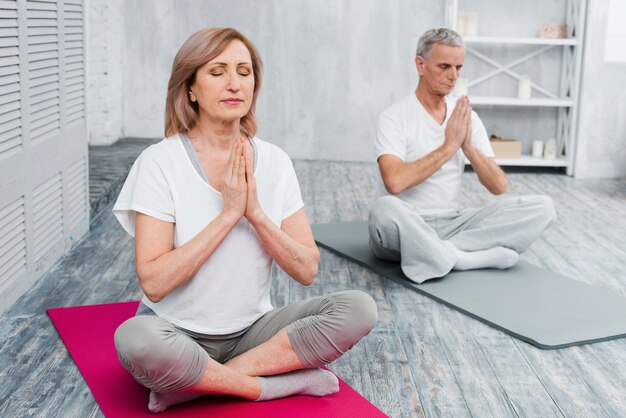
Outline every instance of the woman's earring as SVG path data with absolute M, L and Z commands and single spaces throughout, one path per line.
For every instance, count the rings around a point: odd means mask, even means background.
M 196 102 L 196 99 L 192 91 L 190 89 L 189 92 L 190 99 L 192 102 Z

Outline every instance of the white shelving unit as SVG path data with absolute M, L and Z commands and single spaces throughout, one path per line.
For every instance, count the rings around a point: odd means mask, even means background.
M 574 104 L 573 100 L 569 99 L 536 98 L 522 99 L 511 97 L 483 96 L 470 96 L 472 105 L 481 105 L 513 106 L 549 107 L 572 107 Z
M 545 159 L 541 158 L 537 158 L 527 155 L 522 155 L 519 159 L 514 159 L 500 158 L 496 159 L 497 163 L 502 166 L 517 167 L 560 167 L 564 168 L 568 167 L 568 161 L 563 157 L 552 160 Z M 466 165 L 470 164 L 469 160 L 465 160 Z
M 465 36 L 464 41 L 469 44 L 484 43 L 495 44 L 493 43 L 510 44 L 541 45 L 578 45 L 578 39 L 574 38 L 554 39 L 541 38 L 523 37 L 491 37 L 469 36 Z
M 479 106 L 525 107 L 557 108 L 557 160 L 545 160 L 524 155 L 519 159 L 498 159 L 498 164 L 506 166 L 523 166 L 564 167 L 570 176 L 574 173 L 574 160 L 576 141 L 577 102 L 585 24 L 586 0 L 564 0 L 566 9 L 565 23 L 568 29 L 567 38 L 559 39 L 550 39 L 534 37 L 468 36 L 464 37 L 467 53 L 492 66 L 493 70 L 469 81 L 468 85 L 471 104 Z M 547 87 L 531 83 L 532 92 L 541 96 L 528 99 L 522 99 L 515 97 L 480 96 L 472 95 L 472 87 L 504 74 L 517 81 L 521 76 L 514 68 L 554 48 L 562 49 L 561 68 L 555 70 L 560 72 L 560 85 Z M 503 63 L 479 51 L 478 46 L 500 44 L 514 48 L 519 45 L 534 46 L 533 51 L 511 62 Z M 458 13 L 458 0 L 447 0 L 446 19 L 448 27 L 456 28 Z
M 568 163 L 566 159 L 560 158 L 553 160 L 549 160 L 541 158 L 535 158 L 531 156 L 526 155 L 522 155 L 519 159 L 498 159 L 499 164 L 507 166 L 522 166 L 545 167 L 567 167 Z

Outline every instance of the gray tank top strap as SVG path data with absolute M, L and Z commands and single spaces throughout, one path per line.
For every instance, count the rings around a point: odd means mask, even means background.
M 254 159 L 254 167 L 257 167 L 258 151 L 256 142 L 254 141 L 254 137 L 250 139 L 250 141 L 253 147 L 253 152 L 254 156 L 253 161 Z
M 189 137 L 185 134 L 180 134 L 181 139 L 185 149 L 195 170 L 201 177 L 205 182 L 209 183 L 208 177 L 206 175 L 202 167 L 197 154 Z
M 180 136 L 184 147 L 191 161 L 193 166 L 196 171 L 207 184 L 211 184 L 210 183 L 207 176 L 201 164 L 198 156 L 189 137 L 185 134 L 181 132 Z M 253 147 L 254 159 L 254 167 L 256 167 L 258 157 L 257 144 L 252 138 L 250 141 Z

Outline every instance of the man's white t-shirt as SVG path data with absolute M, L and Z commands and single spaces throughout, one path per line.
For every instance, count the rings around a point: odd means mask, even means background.
M 427 155 L 442 145 L 445 140 L 445 129 L 456 103 L 456 99 L 450 96 L 446 97 L 447 114 L 443 124 L 439 125 L 421 104 L 413 92 L 401 101 L 393 105 L 382 113 L 379 119 L 376 142 L 376 158 L 388 154 L 396 156 L 406 163 L 415 161 Z M 418 213 L 423 215 L 440 213 L 457 209 L 460 194 L 462 175 L 465 164 L 465 156 L 460 148 L 449 161 L 448 161 L 430 177 L 421 183 L 398 194 L 399 198 L 415 207 Z M 477 114 L 472 111 L 472 143 L 484 154 L 489 157 L 494 156 L 485 128 Z
M 244 217 L 233 229 L 210 257 L 190 280 L 173 291 L 156 304 L 143 297 L 142 302 L 152 309 L 157 315 L 186 330 L 204 334 L 223 335 L 243 330 L 272 308 L 270 300 L 271 258 L 253 228 Z M 223 207 L 223 196 L 203 179 L 193 166 L 180 137 L 176 135 L 151 146 L 139 156 L 131 169 L 113 210 L 120 223 L 131 236 L 135 235 L 135 213 L 140 212 L 161 220 L 175 224 L 174 248 L 178 248 L 190 240 L 219 215 Z M 282 221 L 303 207 L 299 185 L 290 158 L 280 148 L 254 137 L 257 152 L 255 174 L 259 203 L 272 222 L 280 227 Z

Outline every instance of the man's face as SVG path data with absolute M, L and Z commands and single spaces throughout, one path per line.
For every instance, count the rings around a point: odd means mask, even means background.
M 465 56 L 465 49 L 461 47 L 436 44 L 432 47 L 429 55 L 425 58 L 421 56 L 417 56 L 415 60 L 416 65 L 420 78 L 420 84 L 424 83 L 428 91 L 432 94 L 442 96 L 446 96 L 453 90 L 460 71 L 463 65 Z

